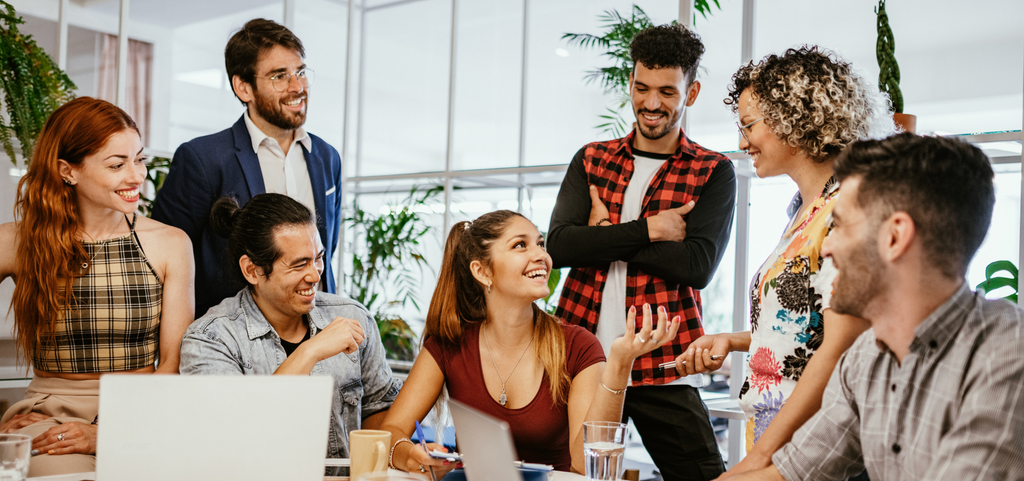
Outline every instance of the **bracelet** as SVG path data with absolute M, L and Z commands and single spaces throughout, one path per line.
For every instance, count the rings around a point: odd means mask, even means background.
M 622 388 L 622 389 L 618 390 L 614 390 L 605 385 L 603 382 L 600 382 L 601 387 L 602 387 L 606 390 L 615 395 L 619 395 L 625 393 L 628 386 Z
M 608 217 L 600 219 L 595 225 L 598 226 L 600 226 L 602 222 L 608 221 L 609 225 L 612 225 L 612 223 Z
M 400 468 L 396 467 L 393 461 L 393 456 L 396 448 L 399 444 L 403 442 L 407 442 L 415 446 L 413 442 L 408 438 L 400 438 L 393 444 L 390 450 L 388 459 L 388 463 L 389 467 L 393 469 L 400 470 Z

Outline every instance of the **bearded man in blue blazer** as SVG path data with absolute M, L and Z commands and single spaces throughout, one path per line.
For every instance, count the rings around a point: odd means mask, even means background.
M 217 236 L 209 222 L 210 210 L 215 200 L 229 195 L 243 205 L 256 195 L 268 192 L 285 194 L 301 202 L 316 213 L 318 231 L 325 249 L 326 268 L 319 289 L 334 293 L 336 289 L 330 260 L 337 246 L 338 230 L 343 218 L 341 210 L 341 161 L 336 149 L 303 129 L 313 71 L 306 68 L 302 43 L 290 30 L 270 20 L 253 19 L 231 37 L 225 49 L 226 70 L 236 96 L 246 107 L 245 113 L 231 128 L 184 143 L 176 151 L 167 177 L 154 206 L 153 218 L 184 230 L 192 240 L 196 264 L 195 309 L 197 318 L 225 298 L 235 295 L 240 288 L 229 274 L 237 265 L 227 265 L 227 240 Z

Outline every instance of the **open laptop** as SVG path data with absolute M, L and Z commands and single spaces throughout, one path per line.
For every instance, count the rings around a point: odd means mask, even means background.
M 508 423 L 488 415 L 451 398 L 448 402 L 454 423 L 462 461 L 465 465 L 466 477 L 469 481 L 524 481 L 523 477 L 513 463 L 517 458 L 513 440 Z
M 323 481 L 334 378 L 323 376 L 180 376 L 158 375 L 107 375 L 101 377 L 97 450 L 97 478 L 106 481 L 171 480 Z

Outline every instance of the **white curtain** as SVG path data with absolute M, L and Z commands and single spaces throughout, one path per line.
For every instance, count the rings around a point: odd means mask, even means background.
M 149 124 L 151 105 L 153 58 L 153 44 L 129 38 L 128 47 L 126 94 L 126 105 L 121 107 L 131 116 L 138 126 L 144 145 L 149 146 Z M 98 90 L 98 97 L 116 104 L 118 49 L 118 35 L 104 34 L 102 40 L 102 49 L 100 55 Z

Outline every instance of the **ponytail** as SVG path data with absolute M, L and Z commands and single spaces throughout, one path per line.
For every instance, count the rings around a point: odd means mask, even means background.
M 500 238 L 514 217 L 524 217 L 520 214 L 509 210 L 500 210 L 483 215 L 471 222 L 465 221 L 456 223 L 450 231 L 445 246 L 439 277 L 428 309 L 423 338 L 436 337 L 443 344 L 456 345 L 460 344 L 466 324 L 481 324 L 487 319 L 487 308 L 484 288 L 470 272 L 470 263 L 475 260 L 487 265 L 491 263 L 490 245 Z M 570 381 L 565 366 L 566 359 L 564 334 L 560 321 L 533 304 L 534 334 L 538 356 L 549 379 L 552 397 L 556 404 L 567 402 L 567 394 Z

